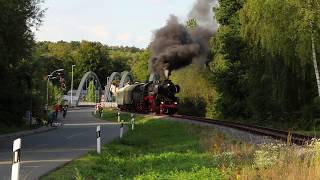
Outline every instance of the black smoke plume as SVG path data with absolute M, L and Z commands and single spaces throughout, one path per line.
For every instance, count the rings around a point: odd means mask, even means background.
M 189 13 L 188 16 L 189 19 L 196 19 L 199 26 L 203 27 L 206 29 L 210 30 L 211 32 L 216 31 L 217 27 L 217 24 L 215 20 L 214 19 L 213 10 L 212 8 L 218 4 L 217 1 L 218 0 L 196 0 L 196 1 L 193 7 Z
M 211 0 L 197 0 L 197 1 L 192 10 L 189 14 L 189 18 L 193 18 L 197 20 L 200 19 L 197 27 L 191 30 L 189 30 L 183 25 L 179 23 L 176 16 L 171 15 L 166 25 L 155 32 L 153 40 L 150 45 L 152 56 L 149 62 L 149 69 L 151 73 L 155 73 L 159 74 L 163 78 L 168 78 L 168 75 L 164 74 L 166 70 L 169 71 L 169 76 L 171 71 L 181 68 L 190 64 L 194 61 L 198 64 L 203 64 L 207 61 L 208 47 L 208 41 L 217 27 L 213 25 L 209 27 L 208 23 L 203 23 L 210 19 L 203 16 L 209 16 L 212 6 L 206 6 L 206 12 L 197 12 L 199 11 L 203 11 L 204 5 L 203 1 L 214 2 Z M 201 6 L 198 6 L 199 2 L 201 2 Z M 213 22 L 213 14 L 211 18 Z

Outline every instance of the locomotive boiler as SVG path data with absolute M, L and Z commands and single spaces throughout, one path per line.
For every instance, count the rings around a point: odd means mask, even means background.
M 130 85 L 128 85 L 118 90 L 116 99 L 118 106 L 121 110 L 124 110 L 145 113 L 154 112 L 158 114 L 173 114 L 177 112 L 178 99 L 175 95 L 180 92 L 180 88 L 177 84 L 176 86 L 171 80 L 167 79 L 162 81 L 156 81 L 145 83 L 137 83 Z

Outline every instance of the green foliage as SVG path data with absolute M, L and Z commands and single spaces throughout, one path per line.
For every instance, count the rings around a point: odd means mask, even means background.
M 89 85 L 87 89 L 86 101 L 87 100 L 89 102 L 96 102 L 96 92 L 95 94 L 96 90 L 95 85 L 93 80 L 92 79 L 89 83 Z
M 63 93 L 61 89 L 61 88 L 58 87 L 53 85 L 54 84 L 50 84 L 49 89 L 51 90 L 51 94 L 49 94 L 49 106 L 50 104 L 52 105 L 59 104 L 63 104 Z
M 133 64 L 131 68 L 131 70 L 134 76 L 138 81 L 143 82 L 147 80 L 148 80 L 149 76 L 148 67 L 148 63 L 151 56 L 150 52 L 148 49 L 138 54 L 134 60 Z
M 86 72 L 91 71 L 95 72 L 99 78 L 107 79 L 106 78 L 111 68 L 111 63 L 108 56 L 108 50 L 100 43 L 94 42 L 82 41 L 80 44 L 77 55 L 75 72 L 76 76 L 80 79 Z
M 320 5 L 314 1 L 306 1 L 305 4 L 300 1 L 294 0 L 285 0 L 280 2 L 276 0 L 268 0 L 264 1 L 260 0 L 256 1 L 248 0 L 245 5 L 240 14 L 242 36 L 255 46 L 260 46 L 274 55 L 279 55 L 286 60 L 287 63 L 296 63 L 295 60 L 299 60 L 303 62 L 310 62 L 311 58 L 311 28 L 315 31 L 318 36 L 319 33 L 319 16 L 317 11 L 320 10 Z M 315 24 L 315 26 L 311 27 L 311 23 Z M 298 57 L 298 59 L 294 57 Z
M 185 68 L 177 71 L 173 71 L 170 79 L 176 84 L 180 85 L 181 91 L 176 95 L 179 99 L 179 108 L 178 106 L 179 113 L 188 115 L 201 116 L 205 116 L 215 118 L 218 116 L 218 112 L 216 111 L 215 100 L 217 99 L 218 95 L 210 82 L 210 78 L 211 78 L 209 70 L 203 70 L 195 65 L 190 66 Z
M 86 72 L 91 71 L 95 72 L 98 76 L 102 84 L 106 83 L 107 76 L 109 76 L 112 72 L 116 71 L 121 72 L 125 70 L 130 70 L 132 63 L 140 52 L 140 49 L 132 47 L 109 47 L 98 42 L 80 41 L 82 42 L 74 41 L 68 42 L 60 41 L 55 43 L 51 42 L 39 42 L 37 43 L 33 54 L 35 59 L 40 62 L 43 67 L 45 67 L 45 72 L 47 73 L 51 72 L 56 69 L 63 68 L 65 69 L 65 82 L 71 82 L 71 67 L 74 63 L 76 65 L 74 69 L 74 88 L 79 84 L 82 77 Z M 70 83 L 66 83 L 68 89 L 70 89 Z
M 297 126 L 297 119 L 311 119 L 316 117 L 317 111 L 314 105 L 313 99 L 316 95 L 316 89 L 315 78 L 312 67 L 311 54 L 311 32 L 313 32 L 317 43 L 319 40 L 319 5 L 314 0 L 309 1 L 287 0 L 282 1 L 270 0 L 249 0 L 243 1 L 220 0 L 219 5 L 215 10 L 215 16 L 220 26 L 217 32 L 211 41 L 211 50 L 213 54 L 213 60 L 209 65 L 213 75 L 212 81 L 216 89 L 220 96 L 216 102 L 216 109 L 224 118 L 241 119 L 254 119 L 260 123 L 265 124 L 271 121 L 276 121 L 285 124 L 289 123 L 293 126 Z M 320 52 L 320 47 L 316 46 L 318 55 Z
M 248 43 L 247 57 L 250 59 L 248 72 L 250 93 L 248 105 L 256 117 L 263 119 L 282 119 L 286 121 L 291 118 L 290 114 L 301 111 L 300 118 L 304 111 L 310 111 L 305 107 L 313 104 L 312 100 L 316 95 L 315 77 L 312 69 L 311 52 L 311 41 L 310 26 L 306 26 L 305 13 L 301 13 L 301 8 L 305 11 L 311 7 L 300 4 L 298 1 L 285 0 L 280 2 L 272 0 L 262 1 L 254 1 L 248 0 L 244 6 L 240 13 L 241 31 L 241 35 Z M 318 8 L 314 3 L 314 10 Z M 315 17 L 312 22 L 316 21 Z M 320 52 L 318 48 L 317 54 Z
M 186 22 L 186 27 L 191 30 L 192 29 L 196 28 L 198 25 L 197 20 L 194 18 L 190 19 Z
M 0 97 L 0 122 L 7 124 L 19 124 L 26 110 L 31 108 L 32 104 L 32 96 L 29 95 L 33 94 L 32 72 L 33 68 L 30 61 L 32 46 L 34 43 L 34 37 L 31 28 L 36 28 L 41 23 L 41 19 L 43 15 L 43 11 L 40 7 L 41 1 L 37 0 L 28 0 L 22 1 L 14 0 L 10 1 L 0 0 L 0 69 L 1 82 Z
M 240 9 L 241 9 L 244 2 L 244 0 L 219 0 L 219 6 L 216 8 L 214 8 L 215 16 L 216 19 L 219 24 L 223 26 L 234 25 L 235 25 L 234 27 L 238 26 L 238 24 L 234 22 L 237 21 L 238 21 L 237 14 L 239 10 Z
M 216 20 L 222 25 L 211 41 L 211 50 L 213 54 L 213 61 L 208 65 L 213 73 L 212 81 L 216 87 L 219 96 L 216 101 L 217 111 L 225 118 L 247 118 L 251 115 L 247 108 L 248 85 L 247 80 L 246 63 L 247 61 L 245 55 L 245 44 L 240 36 L 239 31 L 240 25 L 239 23 L 238 12 L 242 5 L 242 1 L 221 0 L 218 8 L 215 8 Z

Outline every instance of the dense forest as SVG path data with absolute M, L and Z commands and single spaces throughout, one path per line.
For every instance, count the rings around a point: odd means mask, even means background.
M 314 126 L 319 116 L 320 101 L 317 91 L 317 85 L 314 60 L 320 51 L 319 41 L 320 37 L 320 28 L 319 15 L 320 5 L 317 1 L 289 0 L 280 1 L 274 0 L 248 0 L 244 1 L 228 0 L 219 0 L 219 6 L 214 8 L 215 18 L 219 25 L 219 29 L 210 40 L 211 58 L 206 69 L 191 68 L 176 73 L 177 82 L 182 82 L 182 100 L 186 101 L 190 113 L 194 109 L 203 109 L 203 115 L 215 118 L 249 121 L 265 125 L 271 122 L 278 124 L 287 124 L 287 127 L 297 127 L 310 128 Z M 202 84 L 194 83 L 186 83 L 186 79 L 179 77 L 185 73 L 196 75 L 199 77 L 190 77 L 190 81 L 201 80 Z M 195 107 L 189 108 L 192 103 Z
M 316 78 L 316 66 L 315 59 L 320 55 L 320 3 L 316 0 L 219 0 L 219 5 L 213 8 L 215 19 L 220 26 L 211 38 L 209 44 L 210 53 L 208 61 L 204 67 L 193 64 L 185 68 L 172 72 L 171 79 L 181 86 L 180 101 L 179 109 L 180 113 L 231 120 L 248 121 L 263 124 L 271 122 L 286 124 L 290 127 L 314 128 L 320 115 L 320 101 Z M 151 54 L 149 49 L 140 49 L 133 47 L 116 47 L 88 41 L 56 42 L 35 42 L 31 28 L 40 26 L 44 12 L 41 8 L 39 0 L 17 1 L 8 1 L 0 0 L 0 59 L 1 67 L 0 111 L 1 123 L 8 124 L 14 123 L 19 124 L 26 110 L 32 109 L 35 115 L 40 114 L 41 109 L 45 103 L 47 75 L 56 69 L 63 68 L 65 72 L 66 89 L 70 89 L 71 66 L 75 64 L 74 79 L 75 88 L 84 73 L 90 70 L 95 72 L 104 85 L 108 75 L 115 71 L 131 70 L 138 81 L 144 81 L 149 77 L 148 64 Z M 197 25 L 195 19 L 191 25 L 186 23 L 189 29 Z

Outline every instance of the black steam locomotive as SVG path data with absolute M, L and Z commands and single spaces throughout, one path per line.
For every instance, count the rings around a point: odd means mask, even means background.
M 173 114 L 177 112 L 178 99 L 174 94 L 179 93 L 180 89 L 179 85 L 175 85 L 172 81 L 167 79 L 163 81 L 157 81 L 145 83 L 137 83 L 130 85 L 124 87 L 118 90 L 117 95 L 117 100 L 118 108 L 125 110 L 139 112 L 143 113 L 154 112 L 158 114 Z

